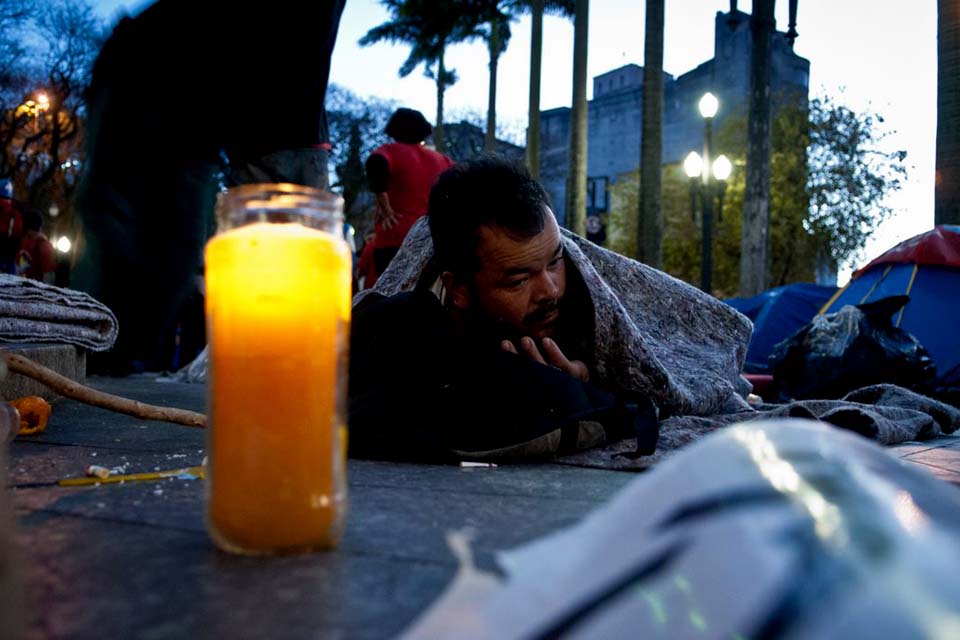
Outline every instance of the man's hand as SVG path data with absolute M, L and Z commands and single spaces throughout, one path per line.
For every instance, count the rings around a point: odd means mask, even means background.
M 508 340 L 501 341 L 501 348 L 506 351 L 518 355 L 522 354 L 530 359 L 545 365 L 554 367 L 584 382 L 589 382 L 589 370 L 585 363 L 579 360 L 568 360 L 554 340 L 545 337 L 542 341 L 542 352 L 537 346 L 535 341 L 529 337 L 523 337 L 519 343 L 519 352 L 515 344 Z
M 390 204 L 388 195 L 385 193 L 376 194 L 376 201 L 375 224 L 380 224 L 384 229 L 388 230 L 394 226 L 397 222 L 397 216 Z

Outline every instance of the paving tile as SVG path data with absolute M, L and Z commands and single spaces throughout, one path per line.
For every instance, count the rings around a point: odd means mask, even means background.
M 919 441 L 912 441 L 888 446 L 886 450 L 899 457 L 905 457 L 916 453 L 933 449 L 948 448 L 960 448 L 960 436 L 951 435 L 947 436 L 941 436 L 935 439 Z
M 886 447 L 886 450 L 893 455 L 901 458 L 909 456 L 919 452 L 925 451 L 934 448 L 929 443 L 913 441 Z
M 26 587 L 28 637 L 49 638 L 359 638 L 385 638 L 395 636 L 442 591 L 455 573 L 455 563 L 429 563 L 354 553 L 344 550 L 282 558 L 247 558 L 230 556 L 216 551 L 204 534 L 36 512 L 21 521 L 18 538 L 28 576 Z M 112 544 L 86 545 L 82 554 L 71 552 L 77 540 L 110 540 Z
M 906 458 L 909 461 L 938 478 L 959 486 L 960 486 L 960 472 L 947 469 Z
M 960 449 L 952 447 L 940 447 L 942 448 L 929 449 L 908 455 L 905 459 L 915 462 L 920 462 L 933 465 L 960 473 Z

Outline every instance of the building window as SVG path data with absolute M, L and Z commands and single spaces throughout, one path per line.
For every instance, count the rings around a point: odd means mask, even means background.
M 600 176 L 598 177 L 588 177 L 587 186 L 587 211 L 588 215 L 602 213 L 608 210 L 608 176 Z

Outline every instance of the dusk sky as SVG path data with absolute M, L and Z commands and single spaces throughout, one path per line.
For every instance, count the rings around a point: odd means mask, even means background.
M 897 214 L 878 229 L 876 237 L 868 244 L 865 257 L 869 260 L 895 243 L 932 227 L 936 118 L 936 2 L 906 3 L 889 0 L 800 0 L 795 52 L 811 61 L 810 96 L 831 94 L 851 108 L 876 111 L 884 117 L 886 130 L 893 132 L 884 144 L 887 149 L 906 149 L 909 176 L 903 190 L 888 199 Z M 436 113 L 434 84 L 418 69 L 405 79 L 396 74 L 409 49 L 383 44 L 361 49 L 356 42 L 368 29 L 385 21 L 389 16 L 375 0 L 347 0 L 332 63 L 331 80 L 361 95 L 388 98 L 422 111 L 433 121 Z M 628 63 L 643 64 L 644 0 L 595 0 L 590 4 L 588 73 L 591 77 Z M 677 76 L 713 57 L 713 20 L 716 12 L 729 10 L 728 0 L 666 0 L 664 69 Z M 500 64 L 497 114 L 520 131 L 525 126 L 529 77 L 530 19 L 525 17 L 512 25 L 513 36 Z M 545 109 L 571 104 L 573 23 L 549 16 L 544 23 L 544 58 L 541 107 Z M 482 43 L 452 45 L 448 52 L 448 65 L 456 69 L 461 80 L 446 92 L 446 111 L 453 114 L 467 110 L 485 114 L 487 98 L 487 53 Z M 93 3 L 104 18 L 112 22 L 121 10 L 134 14 L 149 1 L 99 0 Z M 787 29 L 787 1 L 777 2 L 778 29 Z M 740 2 L 740 10 L 750 11 L 751 2 Z

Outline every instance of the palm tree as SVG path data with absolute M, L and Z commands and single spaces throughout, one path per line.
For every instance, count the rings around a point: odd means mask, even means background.
M 568 228 L 580 235 L 585 235 L 586 211 L 587 129 L 587 103 L 586 96 L 587 74 L 587 52 L 588 30 L 589 0 L 576 0 L 574 27 L 574 52 L 573 91 L 571 113 L 570 161 L 566 194 L 566 219 Z
M 539 178 L 540 109 L 540 89 L 542 58 L 542 24 L 544 9 L 544 0 L 531 0 L 531 46 L 529 96 L 526 159 L 529 170 L 535 179 Z
M 770 97 L 771 53 L 771 41 L 775 29 L 774 10 L 775 0 L 754 0 L 750 25 L 753 39 L 751 61 L 746 182 L 742 222 L 739 294 L 745 297 L 754 296 L 765 290 L 767 283 L 768 240 L 770 189 L 771 119 Z
M 646 0 L 645 39 L 643 78 L 642 132 L 640 156 L 640 203 L 637 245 L 638 260 L 656 268 L 662 268 L 662 247 L 663 219 L 661 195 L 661 179 L 664 89 L 663 75 L 664 19 L 665 0 Z
M 531 85 L 528 139 L 528 151 L 531 135 L 535 140 L 534 148 L 538 148 L 539 136 L 539 112 L 540 70 L 542 39 L 542 18 L 545 11 L 572 18 L 575 0 L 478 0 L 469 0 L 465 8 L 472 13 L 476 30 L 484 39 L 488 47 L 490 69 L 485 150 L 491 151 L 495 149 L 497 77 L 499 57 L 507 48 L 511 36 L 510 23 L 521 15 L 530 12 L 532 16 Z M 536 176 L 535 162 L 528 162 L 532 171 Z
M 960 5 L 954 0 L 938 0 L 938 85 L 935 198 L 935 224 L 960 224 Z
M 506 49 L 511 36 L 510 24 L 520 0 L 470 0 L 463 8 L 470 13 L 476 34 L 483 38 L 487 46 L 489 57 L 489 81 L 487 123 L 484 144 L 484 151 L 494 151 L 496 146 L 496 110 L 497 76 L 499 57 Z
M 531 65 L 526 158 L 529 169 L 536 179 L 539 175 L 540 112 L 540 89 L 542 58 L 542 21 L 544 13 L 551 13 L 565 17 L 572 18 L 575 10 L 575 0 L 528 0 L 520 5 L 528 6 L 532 16 L 531 35 Z
M 445 50 L 448 45 L 462 41 L 475 35 L 474 27 L 471 22 L 470 15 L 455 3 L 444 0 L 381 0 L 381 4 L 387 8 L 391 15 L 391 20 L 369 30 L 359 41 L 360 46 L 368 46 L 383 41 L 406 44 L 412 47 L 409 56 L 401 66 L 399 72 L 400 77 L 407 77 L 419 64 L 424 66 L 426 76 L 435 80 L 437 93 L 437 113 L 434 134 L 434 142 L 438 151 L 444 151 L 443 123 L 443 102 L 445 89 L 457 81 L 456 70 L 446 68 L 444 61 Z

